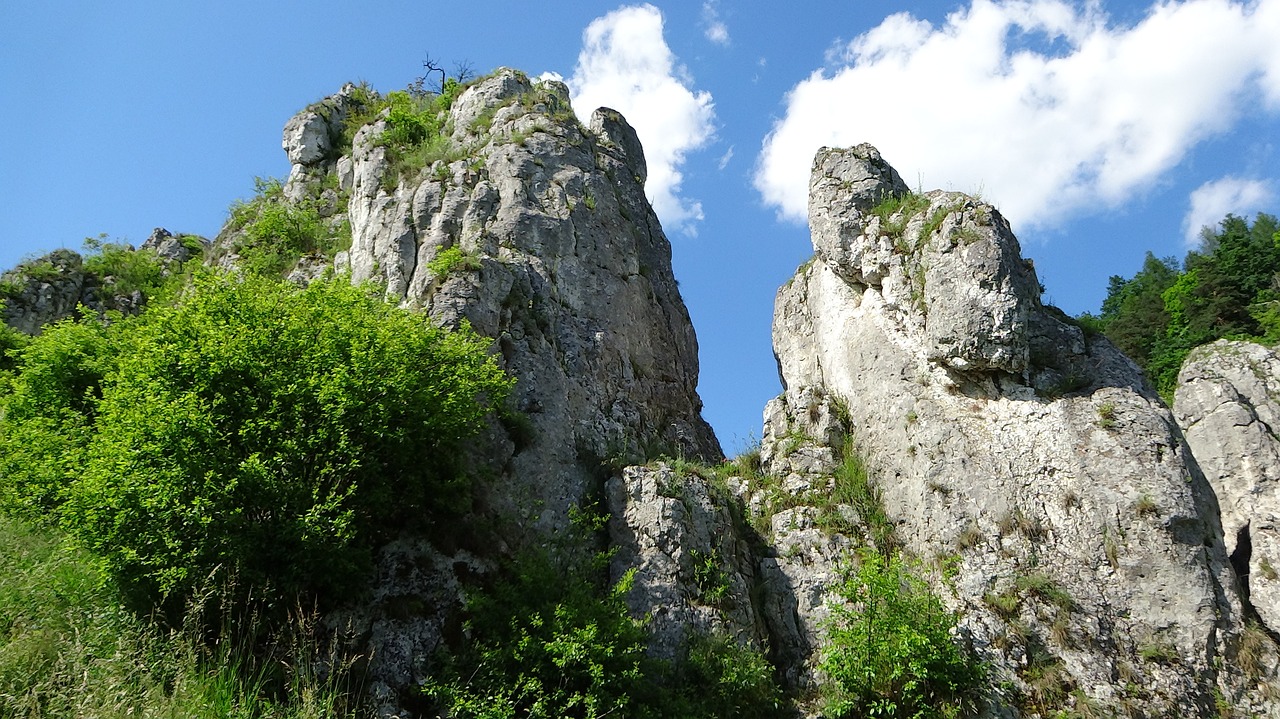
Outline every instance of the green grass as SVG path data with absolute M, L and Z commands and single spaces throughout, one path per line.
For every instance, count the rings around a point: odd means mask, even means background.
M 911 218 L 928 207 L 930 202 L 927 196 L 914 193 L 908 193 L 904 195 L 887 197 L 874 207 L 869 210 L 868 214 L 879 217 L 882 222 L 881 227 L 883 232 L 891 238 L 898 239 L 902 237 L 906 227 Z
M 466 252 L 457 246 L 452 246 L 438 252 L 436 256 L 426 264 L 428 268 L 435 277 L 445 278 L 457 272 L 466 271 L 475 271 L 481 269 L 482 264 L 478 256 L 473 253 Z
M 315 638 L 314 618 L 303 617 L 275 636 L 261 636 L 252 622 L 230 626 L 210 642 L 194 629 L 164 630 L 122 609 L 113 588 L 93 557 L 53 530 L 30 526 L 0 515 L 0 716 L 16 719 L 44 717 L 155 717 L 165 719 L 292 719 L 363 716 L 351 698 L 358 695 L 356 664 L 340 652 L 322 648 Z

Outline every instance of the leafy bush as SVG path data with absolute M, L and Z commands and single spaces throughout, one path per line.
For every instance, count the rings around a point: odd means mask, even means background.
M 427 263 L 428 268 L 435 277 L 444 278 L 460 270 L 468 270 L 472 271 L 481 269 L 482 265 L 478 257 L 473 254 L 465 252 L 457 246 L 453 246 L 440 251 L 432 260 Z
M 848 575 L 837 589 L 827 643 L 821 653 L 820 668 L 829 678 L 827 717 L 895 716 L 916 719 L 962 716 L 971 712 L 985 679 L 985 667 L 958 647 L 951 636 L 958 618 L 946 610 L 924 582 L 900 559 L 863 551 L 857 571 Z
M 444 80 L 441 92 L 435 93 L 412 87 L 407 91 L 392 91 L 381 97 L 366 86 L 357 87 L 357 110 L 346 119 L 340 144 L 349 149 L 359 128 L 374 122 L 385 110 L 387 127 L 375 142 L 385 149 L 390 170 L 382 180 L 383 189 L 392 191 L 401 178 L 409 176 L 438 161 L 451 162 L 466 156 L 466 148 L 456 147 L 447 136 L 445 125 L 449 110 L 456 99 L 472 82 L 464 83 L 452 78 Z
M 149 297 L 163 285 L 166 277 L 164 263 L 153 251 L 135 250 L 127 244 L 107 242 L 100 238 L 86 238 L 84 243 L 85 253 L 83 263 L 84 270 L 111 284 L 112 291 L 119 293 L 141 292 Z
M 100 556 L 111 574 L 139 605 L 179 613 L 196 587 L 234 577 L 246 591 L 288 597 L 301 593 L 329 600 L 349 596 L 369 567 L 372 550 L 392 530 L 456 503 L 463 485 L 455 459 L 457 442 L 480 427 L 491 407 L 500 403 L 512 384 L 485 351 L 488 343 L 467 330 L 448 332 L 432 327 L 424 316 L 401 311 L 342 282 L 317 282 L 302 290 L 275 281 L 203 274 L 175 306 L 155 308 L 139 319 L 110 325 L 62 325 L 32 341 L 0 425 L 0 450 L 4 451 L 7 505 L 32 513 L 55 512 L 62 525 Z
M 17 368 L 21 349 L 29 343 L 29 337 L 23 333 L 13 329 L 0 321 L 0 379 L 6 372 L 10 372 Z M 0 396 L 5 393 L 4 383 L 0 381 Z M 3 304 L 0 302 L 0 310 L 3 310 Z
M 19 278 L 11 274 L 7 274 L 0 278 L 0 301 L 6 300 L 11 298 L 18 297 L 25 289 L 26 283 Z
M 644 624 L 630 617 L 623 599 L 632 586 L 633 574 L 627 574 L 617 585 L 607 586 L 591 568 L 536 556 L 522 559 L 509 577 L 474 595 L 468 608 L 467 641 L 455 654 L 446 656 L 436 676 L 423 687 L 424 695 L 447 715 L 458 719 L 500 717 L 546 718 L 623 716 L 645 718 L 710 719 L 714 717 L 777 717 L 784 698 L 773 678 L 773 670 L 761 653 L 725 637 L 699 637 L 691 641 L 683 658 L 674 664 L 646 657 Z
M 329 256 L 348 248 L 350 241 L 349 228 L 344 236 L 341 228 L 333 227 L 321 217 L 316 201 L 307 199 L 292 203 L 284 197 L 282 185 L 278 179 L 256 178 L 255 183 L 256 196 L 250 201 L 237 203 L 232 207 L 229 229 L 242 232 L 233 246 L 243 268 L 251 273 L 275 277 L 280 276 L 303 256 L 314 252 Z
M 626 717 L 635 697 L 643 691 L 644 632 L 642 626 L 629 617 L 622 599 L 631 586 L 631 574 L 601 596 L 593 584 L 579 578 L 561 584 L 549 559 L 526 560 L 525 572 L 470 602 L 468 627 L 473 639 L 445 669 L 445 680 L 429 683 L 423 690 L 453 717 L 598 717 L 615 713 Z
M 92 434 L 104 378 L 113 368 L 115 351 L 104 324 L 92 319 L 79 323 L 68 320 L 49 326 L 15 357 L 21 368 L 13 380 L 11 391 L 0 410 L 0 507 L 31 520 L 45 520 L 64 502 L 70 478 L 77 476 L 84 463 L 84 452 Z

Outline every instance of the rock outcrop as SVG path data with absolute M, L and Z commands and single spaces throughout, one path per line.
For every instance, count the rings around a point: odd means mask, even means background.
M 640 143 L 624 118 L 610 109 L 597 110 L 586 127 L 572 114 L 567 87 L 555 81 L 533 82 L 520 72 L 504 69 L 464 90 L 442 118 L 439 156 L 414 170 L 395 163 L 381 137 L 389 130 L 386 114 L 358 129 L 349 153 L 331 144 L 353 100 L 350 88 L 289 120 L 282 144 L 294 165 L 284 196 L 313 197 L 335 185 L 346 201 L 342 211 L 351 228 L 351 247 L 336 256 L 335 267 L 356 282 L 378 282 L 391 300 L 426 312 L 444 327 L 466 324 L 494 341 L 494 350 L 517 381 L 513 409 L 527 420 L 496 427 L 476 445 L 473 464 L 484 488 L 476 497 L 476 523 L 503 527 L 502 532 L 457 532 L 428 541 L 408 538 L 386 549 L 372 606 L 346 618 L 374 638 L 371 678 L 387 712 L 394 711 L 397 694 L 421 682 L 463 595 L 459 576 L 484 574 L 496 559 L 567 529 L 569 510 L 601 493 L 609 469 L 663 455 L 717 461 L 723 456 L 715 436 L 699 414 L 697 342 L 671 269 L 671 248 L 643 192 L 647 171 Z M 403 612 L 404 597 L 434 597 L 420 612 Z
M 0 319 L 11 328 L 30 335 L 38 334 L 45 325 L 74 316 L 81 305 L 91 313 L 101 317 L 110 311 L 118 311 L 126 315 L 137 314 L 145 302 L 144 293 L 137 288 L 128 286 L 116 277 L 85 266 L 85 258 L 79 253 L 66 248 L 23 263 L 0 275 L 4 304 L 0 312 Z M 165 271 L 190 259 L 194 253 L 182 241 L 163 228 L 157 228 L 137 250 L 152 253 L 160 260 Z M 124 246 L 117 249 L 129 252 L 134 251 L 132 247 Z M 187 235 L 199 243 L 206 242 L 201 238 Z
M 939 591 L 962 616 L 962 639 L 987 660 L 1010 691 L 994 696 L 995 706 L 1041 714 L 1055 707 L 1096 707 L 1141 716 L 1216 716 L 1215 696 L 1243 708 L 1259 695 L 1250 682 L 1223 664 L 1238 652 L 1245 613 L 1222 538 L 1215 495 L 1189 453 L 1168 410 L 1142 379 L 1139 370 L 1103 338 L 1091 335 L 1039 300 L 1039 284 L 1008 225 L 993 207 L 962 194 L 938 191 L 913 196 L 872 147 L 819 151 L 811 180 L 810 219 L 816 256 L 777 295 L 773 342 L 786 392 L 767 407 L 763 457 L 796 496 L 820 487 L 847 452 L 860 456 L 899 543 L 912 555 L 949 567 L 951 580 L 936 579 Z M 779 570 L 799 587 L 839 575 L 824 546 L 777 557 Z M 797 605 L 810 637 L 821 633 L 821 601 Z
M 1225 544 L 1257 616 L 1272 632 L 1280 628 L 1280 525 L 1280 384 L 1280 359 L 1274 349 L 1247 342 L 1222 340 L 1192 350 L 1180 371 L 1173 408 L 1187 442 L 1220 501 Z
M 699 410 L 697 341 L 673 276 L 670 246 L 643 192 L 648 170 L 637 135 L 619 113 L 601 107 L 585 126 L 574 116 L 565 85 L 503 69 L 469 87 L 437 119 L 439 132 L 408 161 L 388 138 L 394 120 L 367 88 L 346 87 L 288 120 L 282 143 L 293 170 L 258 209 L 302 209 L 328 241 L 351 232 L 347 249 L 307 246 L 284 274 L 299 285 L 337 271 L 448 327 L 468 326 L 485 336 L 516 384 L 510 409 L 468 447 L 470 506 L 433 518 L 382 546 L 367 602 L 325 615 L 326 624 L 367 648 L 367 680 L 381 716 L 411 716 L 415 690 L 431 677 L 437 651 L 460 641 L 465 598 L 521 552 L 609 552 L 612 580 L 628 577 L 626 603 L 649 629 L 651 655 L 676 659 L 696 635 L 725 637 L 765 652 L 806 713 L 814 717 L 831 617 L 854 607 L 836 590 L 871 552 L 907 555 L 959 621 L 953 639 L 991 668 L 983 716 L 1280 716 L 1276 631 L 1280 630 L 1279 439 L 1280 357 L 1255 344 L 1223 342 L 1195 351 L 1183 369 L 1173 415 L 1115 347 L 1040 301 L 1040 284 L 1004 217 L 992 206 L 958 192 L 913 193 L 874 147 L 821 150 L 813 163 L 809 212 L 814 255 L 778 293 L 772 329 L 784 394 L 767 404 L 758 461 L 728 464 Z M 140 309 L 143 295 L 117 292 L 117 279 L 86 271 L 80 255 L 61 250 L 3 275 L 4 321 L 29 333 L 84 306 L 98 312 Z M 206 261 L 234 269 L 238 250 L 270 252 L 233 220 Z M 192 245 L 159 229 L 142 247 L 170 266 L 192 258 Z M 572 526 L 583 510 L 607 514 L 607 537 Z

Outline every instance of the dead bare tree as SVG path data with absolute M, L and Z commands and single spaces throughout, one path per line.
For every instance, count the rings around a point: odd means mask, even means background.
M 424 74 L 416 78 L 408 87 L 410 94 L 421 97 L 431 94 L 438 94 L 443 91 L 447 77 L 444 67 L 427 55 L 423 62 Z M 427 84 L 434 73 L 439 73 L 439 83 L 433 88 L 429 88 Z

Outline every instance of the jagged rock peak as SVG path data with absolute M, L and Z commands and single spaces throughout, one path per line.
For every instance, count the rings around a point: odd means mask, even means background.
M 890 197 L 907 195 L 910 190 L 894 168 L 888 164 L 874 146 L 864 143 L 851 148 L 821 147 L 815 156 L 812 166 L 809 190 L 809 205 L 810 217 L 830 212 L 843 213 L 852 210 L 866 212 Z
M 767 406 L 762 461 L 796 498 L 823 487 L 850 451 L 859 456 L 899 545 L 918 558 L 937 558 L 955 573 L 936 589 L 962 615 L 960 639 L 989 661 L 996 679 L 1018 690 L 993 697 L 995 713 L 1042 714 L 1097 706 L 1140 716 L 1216 716 L 1212 695 L 1244 712 L 1270 692 L 1232 663 L 1245 644 L 1243 619 L 1249 611 L 1227 557 L 1215 495 L 1192 458 L 1170 414 L 1128 358 L 1039 299 L 1039 284 L 1007 222 L 986 202 L 955 192 L 908 193 L 872 147 L 822 151 L 814 164 L 810 224 L 816 257 L 777 293 L 773 342 L 786 392 Z M 778 570 L 811 598 L 794 609 L 820 646 L 822 596 L 839 572 L 826 551 L 808 550 L 777 557 Z
M 643 191 L 647 165 L 636 133 L 618 112 L 601 108 L 584 127 L 573 113 L 567 88 L 559 81 L 533 81 L 521 72 L 504 68 L 466 88 L 438 118 L 439 132 L 427 145 L 397 154 L 387 141 L 389 116 L 376 117 L 355 131 L 349 154 L 308 166 L 298 152 L 285 195 L 313 196 L 332 191 L 346 199 L 345 211 L 329 220 L 350 222 L 351 244 L 333 263 L 355 281 L 380 283 L 389 299 L 425 312 L 441 326 L 467 325 L 494 341 L 493 349 L 517 383 L 511 400 L 527 425 L 495 427 L 473 454 L 478 473 L 489 478 L 475 503 L 495 523 L 521 525 L 476 546 L 444 547 L 406 540 L 406 551 L 385 553 L 377 596 L 429 595 L 443 598 L 436 615 L 404 622 L 376 601 L 360 621 L 376 639 L 370 674 L 376 693 L 393 703 L 396 692 L 423 680 L 421 657 L 432 655 L 442 640 L 445 618 L 461 607 L 455 566 L 484 566 L 482 560 L 566 529 L 570 509 L 602 491 L 607 468 L 647 461 L 662 455 L 718 461 L 723 457 L 715 435 L 699 413 L 697 341 L 672 271 L 670 245 Z M 320 122 L 300 116 L 288 128 Z
M 471 86 L 455 100 L 442 127 L 449 137 L 441 158 L 389 185 L 387 179 L 395 171 L 377 137 L 386 130 L 385 120 L 367 125 L 356 134 L 348 177 L 339 178 L 350 190 L 351 251 L 338 256 L 339 268 L 349 268 L 354 281 L 373 279 L 385 284 L 388 295 L 410 306 L 422 307 L 445 325 L 466 320 L 477 330 L 498 340 L 517 375 L 528 351 L 549 353 L 537 363 L 562 378 L 574 410 L 558 420 L 574 437 L 566 446 L 586 447 L 597 457 L 619 452 L 641 454 L 644 445 L 664 445 L 675 455 L 719 457 L 719 446 L 698 413 L 696 339 L 672 272 L 669 244 L 642 190 L 646 164 L 635 131 L 614 111 L 601 109 L 584 128 L 573 115 L 565 85 L 554 81 L 534 82 L 522 73 L 505 68 Z M 563 404 L 564 398 L 524 401 L 538 413 Z M 530 384 L 524 395 L 552 389 Z

